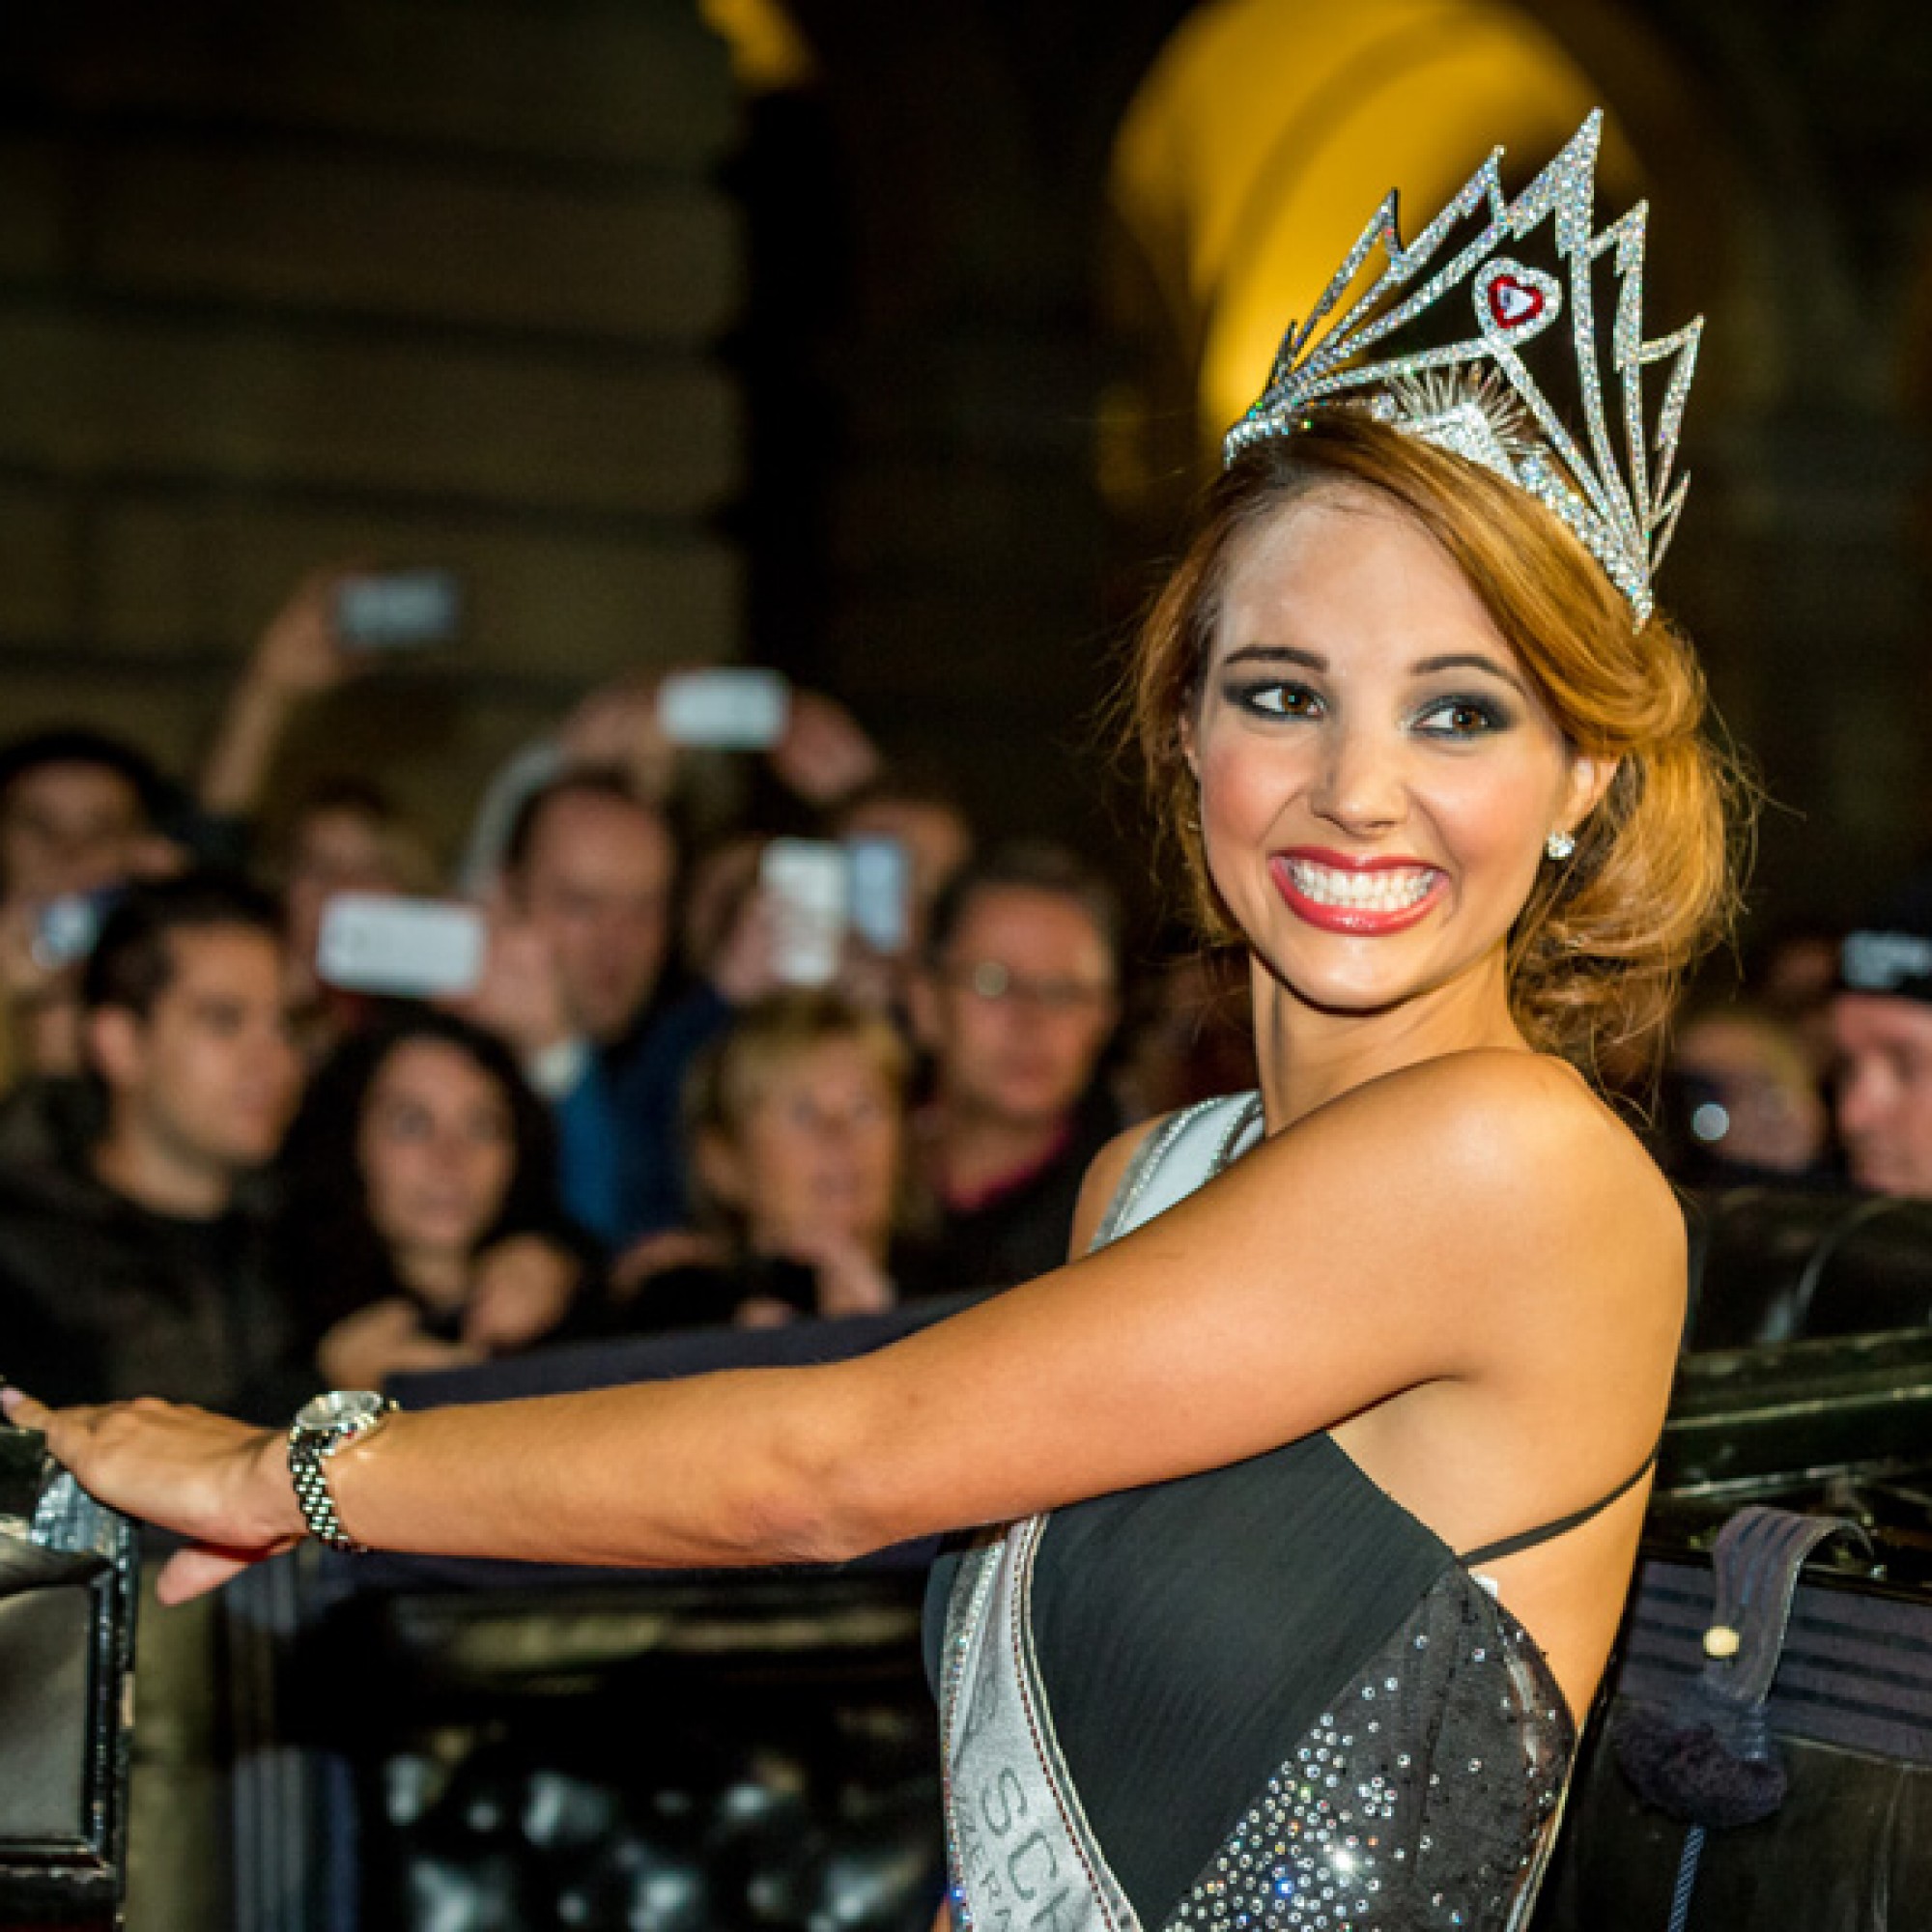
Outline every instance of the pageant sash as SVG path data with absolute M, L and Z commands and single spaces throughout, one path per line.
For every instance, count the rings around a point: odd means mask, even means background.
M 1059 1748 L 1032 1641 L 1031 1594 L 1035 1558 L 1047 1519 L 1036 1516 L 969 1553 L 957 1573 L 948 1609 L 941 1718 L 948 1848 L 954 1919 L 963 1932 L 1140 1932 L 1136 1917 L 1096 1843 Z M 1249 1095 L 1202 1103 L 1174 1117 L 1151 1136 L 1126 1173 L 1094 1240 L 1099 1247 L 1194 1191 L 1259 1125 L 1259 1104 Z
M 955 1584 L 946 1627 L 947 1662 L 941 1718 L 948 1845 L 954 1920 L 966 1932 L 1139 1932 L 1137 1920 L 1096 1845 L 1060 1754 L 1032 1650 L 1029 1606 L 1033 1563 L 1045 1519 L 1032 1518 L 1012 1527 L 998 1542 L 969 1553 Z

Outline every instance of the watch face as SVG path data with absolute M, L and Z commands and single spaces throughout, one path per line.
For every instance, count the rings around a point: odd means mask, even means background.
M 381 1415 L 384 1406 L 384 1399 L 373 1390 L 328 1391 L 316 1396 L 302 1406 L 296 1418 L 297 1427 L 304 1430 L 332 1431 Z

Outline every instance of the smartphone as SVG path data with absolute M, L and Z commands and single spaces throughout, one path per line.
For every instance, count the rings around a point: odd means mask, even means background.
M 903 839 L 889 834 L 864 833 L 848 835 L 842 841 L 848 867 L 848 905 L 851 927 L 875 952 L 886 954 L 900 953 L 910 938 L 909 902 L 911 877 L 909 853 Z
M 35 963 L 47 971 L 56 970 L 85 958 L 93 949 L 106 916 L 121 895 L 120 887 L 106 887 L 90 892 L 64 895 L 46 902 L 37 914 L 31 951 Z
M 678 745 L 747 751 L 768 750 L 783 735 L 789 717 L 790 696 L 788 681 L 777 670 L 753 667 L 724 667 L 671 673 L 660 685 L 657 703 L 658 724 L 668 739 Z
M 473 906 L 448 901 L 343 892 L 331 896 L 325 907 L 317 948 L 316 972 L 325 982 L 346 990 L 411 998 L 452 996 L 473 991 L 482 977 L 487 944 L 484 916 Z
M 358 575 L 343 579 L 335 590 L 333 619 L 336 631 L 346 648 L 368 653 L 408 652 L 452 642 L 461 632 L 464 613 L 463 582 L 455 572 L 436 567 Z
M 789 985 L 819 986 L 829 984 L 838 973 L 848 913 L 848 864 L 845 852 L 835 842 L 777 838 L 766 847 L 760 863 L 760 884 L 775 907 L 776 970 L 781 980 Z

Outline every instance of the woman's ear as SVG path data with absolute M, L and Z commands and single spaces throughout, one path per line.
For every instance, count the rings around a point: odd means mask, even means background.
M 1600 757 L 1579 753 L 1573 755 L 1564 810 L 1558 828 L 1574 834 L 1600 803 L 1613 781 L 1622 761 L 1617 757 Z

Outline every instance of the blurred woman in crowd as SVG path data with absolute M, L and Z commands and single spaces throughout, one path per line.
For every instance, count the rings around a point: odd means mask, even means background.
M 283 1278 L 315 1340 L 316 1364 L 326 1379 L 378 1385 L 395 1372 L 454 1366 L 525 1347 L 554 1334 L 586 1299 L 589 1250 L 569 1230 L 554 1196 L 554 1142 L 547 1113 L 526 1085 L 509 1052 L 495 1037 L 450 1015 L 411 1009 L 348 1040 L 318 1072 L 284 1151 L 287 1197 L 278 1244 Z
M 883 1311 L 916 1279 L 916 1256 L 904 1241 L 907 1049 L 891 1023 L 833 991 L 798 989 L 775 995 L 746 1009 L 693 1068 L 685 1104 L 700 1223 L 712 1238 L 707 1259 L 647 1277 L 633 1301 L 632 1325 L 652 1328 L 710 1321 L 769 1322 L 804 1314 L 828 1317 Z

